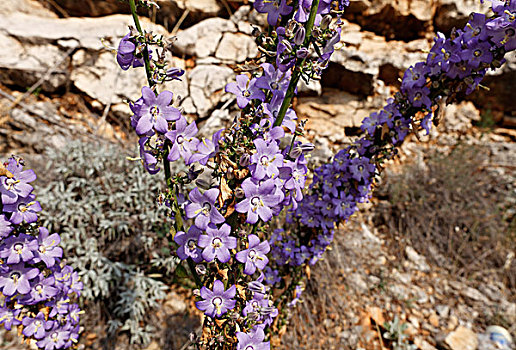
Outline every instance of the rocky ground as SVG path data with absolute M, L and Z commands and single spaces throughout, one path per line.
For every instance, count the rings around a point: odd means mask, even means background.
M 381 218 L 392 204 L 381 191 L 375 197 L 372 206 L 343 226 L 334 246 L 324 261 L 314 268 L 306 288 L 305 297 L 292 319 L 290 328 L 277 343 L 279 349 L 394 349 L 397 341 L 400 349 L 409 349 L 409 343 L 420 349 L 475 349 L 483 346 L 482 332 L 491 324 L 503 325 L 515 336 L 516 328 L 516 291 L 502 277 L 508 272 L 500 268 L 478 278 L 466 277 L 436 263 L 398 228 Z M 121 71 L 116 65 L 113 50 L 131 22 L 127 7 L 121 1 L 7 0 L 0 10 L 0 46 L 10 49 L 0 51 L 0 154 L 41 154 L 46 147 L 61 148 L 72 139 L 94 140 L 100 137 L 132 148 L 135 140 L 129 129 L 129 111 L 126 100 L 138 98 L 146 79 L 142 70 Z M 356 137 L 362 119 L 379 108 L 398 86 L 398 79 L 406 68 L 425 57 L 435 31 L 447 33 L 454 27 L 462 27 L 472 11 L 486 11 L 476 0 L 409 0 L 387 1 L 352 0 L 342 35 L 343 48 L 336 53 L 321 80 L 303 88 L 295 106 L 299 116 L 308 119 L 309 136 L 317 146 L 315 158 L 323 161 L 336 149 Z M 183 82 L 170 83 L 166 88 L 174 92 L 177 104 L 202 126 L 201 133 L 208 134 L 227 124 L 234 112 L 235 101 L 223 89 L 258 51 L 251 34 L 253 26 L 263 26 L 264 18 L 250 11 L 246 1 L 190 0 L 159 1 L 162 11 L 146 13 L 143 26 L 170 38 L 172 65 L 187 69 Z M 470 97 L 470 101 L 446 107 L 440 127 L 420 142 L 414 137 L 405 144 L 399 158 L 388 166 L 393 175 L 411 164 L 425 166 L 429 149 L 437 149 L 444 155 L 459 144 L 482 146 L 486 154 L 481 167 L 499 175 L 509 185 L 499 194 L 501 202 L 515 197 L 516 85 L 516 58 L 511 54 L 505 67 L 484 80 L 490 91 L 481 90 Z M 157 323 L 163 326 L 160 335 L 147 349 L 181 349 L 189 333 L 198 326 L 198 315 L 187 315 L 192 301 L 184 298 L 181 290 L 174 289 L 157 314 Z M 509 273 L 515 264 L 513 254 L 506 256 Z M 7 334 L 4 348 L 16 349 Z M 93 343 L 95 331 L 85 335 Z M 403 330 L 396 330 L 396 319 Z

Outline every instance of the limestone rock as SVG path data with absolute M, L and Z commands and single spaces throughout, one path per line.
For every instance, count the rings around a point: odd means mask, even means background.
M 397 1 L 381 0 L 369 1 L 371 0 L 351 0 L 349 9 L 345 12 L 345 17 L 351 21 L 360 24 L 363 28 L 385 36 L 389 39 L 406 40 L 411 40 L 423 37 L 425 29 L 430 25 L 433 13 L 432 2 L 425 0 L 401 0 Z
M 334 89 L 325 89 L 320 97 L 299 97 L 296 109 L 299 119 L 309 118 L 307 127 L 324 136 L 339 135 L 341 139 L 344 135 L 344 129 L 349 127 L 356 128 L 360 127 L 361 121 L 377 108 L 369 105 L 358 97 L 354 95 Z
M 44 7 L 42 3 L 32 0 L 4 0 L 0 9 L 0 15 L 5 16 L 10 15 L 16 13 L 21 13 L 30 14 L 35 16 L 44 17 L 57 18 L 57 15 L 53 12 Z
M 124 99 L 128 99 L 135 100 L 141 96 L 141 87 L 146 85 L 146 78 L 144 69 L 132 69 L 125 71 L 121 70 L 117 64 L 113 53 L 109 52 L 95 53 L 89 53 L 85 50 L 79 50 L 73 57 L 73 69 L 71 75 L 71 79 L 76 88 L 81 91 L 92 99 L 100 102 L 104 105 L 110 103 L 122 103 Z
M 398 79 L 409 66 L 426 58 L 424 51 L 430 48 L 429 42 L 423 39 L 415 40 L 407 43 L 402 41 L 388 41 L 383 37 L 370 32 L 362 31 L 360 27 L 351 23 L 346 23 L 342 31 L 341 42 L 344 46 L 332 55 L 330 65 L 324 72 L 322 78 L 322 87 L 335 87 L 351 93 L 366 96 L 371 95 L 374 90 L 374 83 L 378 78 L 389 84 L 399 86 Z
M 57 46 L 47 44 L 33 45 L 23 45 L 18 41 L 11 37 L 3 33 L 0 28 L 0 46 L 10 50 L 0 50 L 0 78 L 3 84 L 15 85 L 25 87 L 30 87 L 46 74 L 49 69 L 53 71 L 40 87 L 45 91 L 53 92 L 66 83 L 68 79 L 68 74 L 66 68 L 70 59 L 66 57 L 65 52 L 60 50 Z
M 80 47 L 91 50 L 100 50 L 105 47 L 100 39 L 110 37 L 115 39 L 117 45 L 119 38 L 123 37 L 128 31 L 128 27 L 132 22 L 131 17 L 126 15 L 116 15 L 98 18 L 66 18 L 62 19 L 38 17 L 21 13 L 15 13 L 9 16 L 0 16 L 0 31 L 16 39 L 22 43 L 26 43 L 38 45 L 51 44 L 61 39 L 66 39 L 73 38 L 77 40 Z M 166 35 L 166 30 L 161 26 L 154 24 L 149 21 L 145 20 L 142 25 L 156 33 Z
M 471 330 L 460 325 L 456 330 L 448 335 L 445 339 L 445 343 L 449 346 L 451 350 L 476 350 L 478 346 L 478 342 L 477 335 Z
M 258 53 L 257 45 L 252 38 L 244 34 L 238 33 L 225 33 L 222 38 L 215 53 L 215 57 L 227 62 L 243 62 L 249 58 L 254 58 Z
M 201 118 L 206 117 L 211 110 L 220 102 L 223 100 L 224 94 L 224 86 L 233 78 L 234 74 L 233 69 L 224 66 L 208 65 L 198 65 L 188 73 L 188 77 L 190 84 L 190 94 L 191 100 L 196 109 L 197 113 Z
M 178 32 L 176 39 L 173 44 L 174 54 L 184 54 L 192 56 L 202 57 L 213 56 L 224 33 L 230 32 L 233 33 L 237 30 L 235 25 L 232 21 L 220 18 L 209 18 L 185 30 Z
M 435 29 L 447 35 L 451 32 L 453 27 L 462 29 L 467 23 L 469 16 L 472 12 L 484 13 L 490 8 L 486 4 L 482 5 L 480 1 L 470 0 L 438 0 L 437 4 L 434 18 L 433 18 Z
M 171 30 L 183 13 L 188 10 L 188 14 L 183 22 L 183 26 L 190 26 L 201 20 L 219 15 L 223 9 L 222 4 L 216 0 L 154 0 L 160 7 L 158 11 L 148 10 L 140 10 L 139 14 L 145 16 L 156 16 L 157 21 L 164 24 L 167 28 Z M 90 0 L 86 1 L 66 0 L 54 0 L 69 16 L 88 17 L 96 17 L 122 13 L 129 14 L 130 9 L 127 3 L 119 0 Z

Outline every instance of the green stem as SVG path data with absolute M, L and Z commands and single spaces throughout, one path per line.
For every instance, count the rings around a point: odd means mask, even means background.
M 147 44 L 147 40 L 145 35 L 140 24 L 136 8 L 135 0 L 129 0 L 129 3 L 134 23 L 138 31 L 145 41 L 144 46 L 143 53 L 143 57 L 145 65 L 146 74 L 148 83 L 151 88 L 156 84 L 153 80 L 152 76 L 152 72 L 149 57 L 149 53 Z
M 290 105 L 292 100 L 295 95 L 295 91 L 297 87 L 306 58 L 302 59 L 298 58 L 296 62 L 290 82 L 288 88 L 274 124 L 274 126 L 280 126 Z M 313 0 L 310 12 L 310 16 L 305 25 L 305 30 L 306 34 L 304 42 L 302 46 L 308 48 L 311 40 L 311 35 L 313 28 L 316 16 L 319 3 L 320 0 Z
M 179 231 L 184 231 L 184 226 L 182 217 L 180 213 L 180 209 L 177 200 L 177 187 L 172 183 L 170 162 L 168 158 L 170 144 L 169 140 L 166 140 L 164 146 L 163 162 L 164 166 L 165 177 L 167 188 L 171 191 L 173 196 L 172 201 L 172 209 L 175 214 L 175 221 L 174 226 L 176 233 Z M 196 283 L 197 287 L 200 288 L 203 286 L 200 278 L 195 269 L 195 263 L 191 258 L 187 258 L 187 263 Z

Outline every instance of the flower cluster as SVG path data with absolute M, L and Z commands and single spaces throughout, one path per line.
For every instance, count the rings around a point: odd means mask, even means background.
M 395 146 L 401 143 L 409 133 L 416 133 L 420 130 L 430 131 L 433 116 L 438 112 L 436 108 L 437 103 L 446 98 L 449 103 L 461 93 L 468 94 L 475 90 L 489 69 L 497 69 L 505 61 L 503 56 L 516 48 L 515 23 L 516 2 L 493 1 L 494 17 L 490 18 L 482 14 L 473 13 L 463 30 L 455 30 L 448 39 L 439 32 L 425 62 L 419 62 L 406 71 L 402 80 L 401 92 L 389 100 L 381 111 L 373 113 L 364 120 L 361 127 L 365 134 L 351 146 L 338 152 L 331 163 L 325 164 L 316 170 L 310 190 L 298 207 L 291 212 L 290 220 L 303 225 L 302 230 L 309 233 L 300 238 L 299 232 L 278 232 L 270 238 L 274 263 L 279 266 L 287 264 L 297 266 L 307 262 L 312 264 L 319 259 L 327 246 L 331 243 L 336 225 L 340 222 L 347 220 L 357 209 L 358 204 L 368 200 L 375 176 L 379 174 L 381 162 L 395 155 L 396 150 Z M 268 273 L 268 280 L 277 284 L 277 271 L 271 269 Z
M 74 294 L 79 295 L 82 288 L 78 275 L 71 267 L 60 262 L 64 251 L 59 246 L 60 238 L 57 233 L 50 234 L 46 228 L 37 226 L 38 212 L 42 209 L 33 192 L 32 182 L 37 178 L 33 170 L 24 170 L 23 159 L 12 157 L 0 167 L 0 191 L 1 195 L 0 228 L 0 291 L 4 298 L 0 308 L 0 323 L 8 330 L 15 326 L 20 327 L 22 335 L 28 339 L 34 339 L 39 348 L 49 350 L 70 348 L 79 338 L 79 317 L 81 312 L 77 304 L 72 302 L 71 298 Z
M 152 45 L 160 46 L 161 40 L 141 31 L 123 39 L 135 45 L 124 43 L 122 67 L 137 67 L 131 57 L 143 57 L 150 87 L 144 87 L 140 99 L 130 105 L 134 114 L 130 122 L 140 138 L 140 155 L 146 169 L 153 174 L 158 172 L 162 160 L 167 184 L 164 202 L 173 210 L 175 231 L 173 238 L 177 256 L 187 263 L 197 285 L 197 308 L 206 314 L 204 325 L 211 335 L 196 342 L 200 348 L 219 349 L 226 343 L 237 343 L 237 349 L 270 349 L 270 344 L 264 340 L 278 312 L 278 305 L 294 306 L 303 291 L 300 281 L 301 265 L 315 263 L 332 241 L 336 225 L 348 219 L 357 209 L 359 204 L 369 199 L 375 176 L 380 173 L 382 161 L 395 155 L 395 148 L 411 133 L 422 129 L 429 130 L 436 103 L 446 97 L 450 100 L 461 93 L 470 93 L 476 88 L 489 68 L 497 68 L 502 64 L 505 52 L 514 49 L 514 5 L 508 2 L 493 1 L 494 18 L 474 14 L 465 29 L 454 31 L 449 39 L 439 34 L 426 61 L 416 64 L 405 73 L 400 91 L 380 112 L 371 114 L 363 123 L 364 136 L 334 156 L 333 161 L 316 169 L 308 193 L 304 194 L 308 171 L 306 156 L 314 146 L 297 140 L 303 133 L 304 123 L 298 119 L 291 105 L 300 78 L 309 81 L 320 76 L 340 40 L 342 13 L 349 0 L 301 0 L 296 2 L 255 0 L 256 11 L 267 14 L 269 33 L 257 33 L 256 41 L 261 53 L 258 69 L 238 76 L 226 86 L 226 92 L 235 95 L 240 114 L 228 129 L 219 131 L 209 139 L 199 139 L 195 122 L 189 123 L 177 108 L 172 106 L 173 96 L 170 91 L 158 92 L 155 84 L 165 79 L 178 80 L 184 72 L 175 68 L 164 71 L 161 53 L 156 61 L 146 55 Z M 282 277 L 289 274 L 295 275 L 285 292 L 291 301 L 284 303 L 284 295 L 273 301 L 270 286 L 287 283 Z M 280 217 L 285 208 L 289 209 L 287 220 L 292 226 L 269 233 L 274 218 Z M 170 162 L 183 162 L 190 170 L 173 175 L 170 172 Z M 138 56 L 138 46 L 143 45 L 143 56 Z

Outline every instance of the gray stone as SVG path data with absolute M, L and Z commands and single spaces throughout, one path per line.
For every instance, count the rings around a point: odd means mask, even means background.
M 476 350 L 478 346 L 477 334 L 471 330 L 465 327 L 459 326 L 456 330 L 448 335 L 445 339 L 445 343 L 449 346 L 451 350 Z
M 234 74 L 233 70 L 230 68 L 222 66 L 210 65 L 198 65 L 188 73 L 188 79 L 190 83 L 190 96 L 198 114 L 201 118 L 206 117 L 209 113 L 217 104 L 223 100 L 225 85 L 233 78 Z
M 489 7 L 480 3 L 480 1 L 472 0 L 438 0 L 433 20 L 436 31 L 437 30 L 448 35 L 454 27 L 462 29 L 467 23 L 469 16 L 472 12 L 485 13 Z
M 414 263 L 417 269 L 423 272 L 429 272 L 430 268 L 426 261 L 425 257 L 422 256 L 415 251 L 412 247 L 408 246 L 407 246 L 405 250 L 408 259 L 413 263 Z
M 219 18 L 209 18 L 187 29 L 177 33 L 177 40 L 174 41 L 173 45 L 174 53 L 200 57 L 205 57 L 214 55 L 221 39 L 224 33 L 228 32 L 235 33 L 237 30 L 235 24 L 230 20 Z
M 204 19 L 219 15 L 223 9 L 222 3 L 216 0 L 155 0 L 159 7 L 158 11 L 143 10 L 138 13 L 143 16 L 153 15 L 158 23 L 163 23 L 170 31 L 183 13 L 189 11 L 182 25 L 189 26 Z M 116 0 L 90 0 L 86 2 L 74 0 L 54 0 L 65 12 L 71 16 L 80 17 L 96 17 L 122 13 L 130 14 L 130 9 L 127 2 Z
M 64 19 L 39 17 L 20 13 L 15 13 L 9 16 L 0 16 L 0 31 L 19 40 L 20 42 L 41 45 L 55 42 L 61 39 L 68 39 L 73 38 L 77 40 L 82 48 L 98 51 L 105 48 L 100 39 L 110 37 L 117 41 L 128 32 L 128 25 L 132 24 L 132 20 L 131 16 L 125 15 L 116 15 L 98 18 L 62 18 Z M 152 31 L 157 34 L 169 34 L 164 28 L 142 18 L 142 24 L 148 31 Z
M 4 33 L 0 29 L 0 46 L 10 50 L 0 50 L 0 78 L 4 84 L 15 85 L 25 87 L 30 87 L 40 79 L 49 69 L 53 71 L 40 87 L 45 91 L 53 92 L 66 83 L 68 79 L 68 73 L 65 69 L 69 62 L 69 58 L 66 58 L 65 52 L 61 51 L 58 47 L 47 44 L 29 45 L 23 45 L 15 39 Z M 55 65 L 62 61 L 58 66 Z
M 222 38 L 222 39 L 218 45 L 215 55 L 215 57 L 220 59 L 226 62 L 243 62 L 247 59 L 256 57 L 258 53 L 257 45 L 252 38 L 247 35 L 239 33 L 225 33 Z

